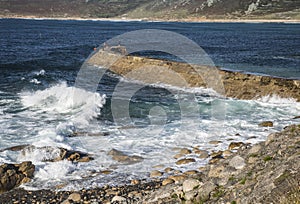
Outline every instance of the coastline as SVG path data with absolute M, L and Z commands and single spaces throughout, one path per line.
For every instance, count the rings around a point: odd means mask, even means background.
M 131 181 L 131 184 L 119 186 L 106 186 L 99 188 L 83 189 L 79 191 L 67 191 L 51 190 L 47 189 L 34 191 L 17 188 L 0 195 L 0 203 L 61 203 L 65 204 L 74 203 L 151 203 L 185 203 L 189 204 L 196 203 L 234 203 L 238 204 L 251 203 L 279 203 L 283 204 L 292 203 L 297 203 L 300 199 L 299 177 L 300 157 L 298 150 L 300 147 L 300 125 L 291 125 L 286 127 L 280 132 L 270 134 L 266 140 L 252 146 L 242 143 L 231 143 L 226 151 L 212 152 L 209 157 L 210 162 L 199 171 L 179 172 L 175 175 L 167 178 L 152 178 L 151 181 Z
M 227 18 L 221 19 L 217 19 L 195 18 L 173 19 L 159 19 L 153 18 L 155 19 L 145 18 L 138 19 L 130 18 L 92 18 L 70 17 L 50 17 L 28 16 L 22 16 L 16 15 L 10 16 L 0 15 L 0 19 L 15 19 L 36 20 L 64 20 L 85 21 L 101 21 L 122 22 L 168 22 L 173 23 L 171 22 L 188 23 L 285 23 L 298 24 L 300 23 L 300 19 L 246 19 L 225 19 Z

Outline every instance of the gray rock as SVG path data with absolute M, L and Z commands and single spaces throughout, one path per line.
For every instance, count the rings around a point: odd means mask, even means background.
M 245 160 L 240 156 L 236 156 L 234 157 L 230 160 L 229 165 L 235 168 L 236 169 L 242 169 L 244 168 L 246 164 L 245 165 Z
M 193 190 L 198 187 L 202 184 L 199 180 L 193 179 L 188 179 L 184 181 L 182 186 L 183 188 L 183 192 L 185 192 L 185 193 Z
M 114 196 L 111 201 L 112 202 L 116 202 L 124 204 L 126 203 L 126 198 L 119 196 Z

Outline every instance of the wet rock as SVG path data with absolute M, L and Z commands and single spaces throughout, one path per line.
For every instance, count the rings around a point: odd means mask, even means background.
M 175 170 L 172 168 L 168 167 L 164 169 L 164 172 L 169 173 L 173 172 Z
M 185 193 L 193 190 L 198 187 L 202 184 L 201 182 L 195 179 L 188 179 L 184 181 L 182 186 L 183 188 L 183 192 L 185 192 Z
M 209 144 L 216 145 L 221 144 L 219 143 L 223 143 L 221 141 L 217 141 L 213 140 L 214 141 L 209 141 Z
M 153 168 L 160 169 L 164 168 L 164 165 L 157 165 L 153 166 Z
M 113 149 L 108 152 L 109 157 L 110 156 L 112 156 L 113 161 L 114 160 L 128 165 L 137 163 L 143 161 L 143 158 L 139 156 L 134 155 L 132 156 L 127 155 L 123 152 L 115 149 Z
M 273 127 L 273 122 L 271 121 L 265 121 L 258 124 L 260 125 L 258 126 L 263 127 Z
M 177 154 L 176 155 L 175 154 L 173 158 L 175 159 L 178 159 L 186 155 L 182 154 Z
M 240 156 L 236 155 L 238 156 L 233 157 L 229 162 L 229 165 L 235 168 L 236 169 L 242 169 L 244 168 L 246 164 L 245 165 L 245 160 Z
M 99 172 L 102 174 L 109 175 L 110 174 L 114 171 L 111 170 L 104 170 Z
M 232 155 L 232 152 L 229 150 L 225 150 L 222 155 L 224 158 L 227 158 Z
M 211 156 L 212 159 L 217 159 L 215 158 L 222 159 L 223 159 L 223 151 L 220 151 L 216 152 L 212 152 L 210 156 Z
M 56 147 L 48 146 L 42 147 L 28 146 L 21 150 L 21 154 L 24 156 L 35 154 L 43 155 L 42 156 L 42 161 L 47 162 L 54 162 L 58 161 L 65 160 L 65 159 L 73 162 L 88 162 L 94 159 L 93 158 L 93 157 L 89 154 L 78 151 L 65 149 L 65 148 Z
M 32 177 L 33 179 L 33 174 L 35 170 L 35 166 L 30 162 L 23 162 L 20 164 L 4 164 L 0 166 L 0 193 L 11 190 L 12 189 L 24 183 L 29 182 Z
M 175 183 L 179 183 L 183 181 L 183 180 L 187 178 L 187 176 L 183 175 L 172 175 L 174 176 L 170 176 L 169 179 L 172 179 Z
M 210 156 L 208 151 L 200 151 L 202 152 L 198 152 L 200 160 L 201 159 L 206 159 Z
M 7 151 L 20 151 L 29 146 L 31 145 L 26 144 L 24 145 L 19 145 L 7 148 L 0 150 L 0 152 Z
M 209 164 L 215 164 L 221 161 L 222 159 L 223 161 L 223 157 L 221 158 L 214 158 L 209 160 Z
M 165 186 L 171 184 L 175 182 L 173 179 L 167 178 L 168 179 L 164 179 L 162 182 L 162 186 Z
M 297 116 L 292 119 L 300 119 L 300 116 Z
M 179 160 L 175 163 L 178 165 L 182 165 L 187 164 L 194 162 L 196 162 L 196 160 L 192 158 L 187 158 Z
M 179 153 L 179 154 L 186 155 L 190 154 L 193 152 L 191 150 L 186 148 L 182 148 Z
M 199 173 L 198 171 L 194 170 L 190 170 L 183 173 L 186 175 L 195 175 Z
M 163 175 L 162 172 L 155 170 L 156 171 L 152 171 L 150 174 L 150 176 L 151 178 L 156 177 L 161 177 Z
M 236 150 L 240 148 L 240 147 L 246 145 L 242 142 L 231 142 L 228 147 L 229 150 Z
M 134 180 L 131 180 L 131 184 L 133 185 L 137 185 L 141 183 L 141 181 L 136 179 L 132 179 Z

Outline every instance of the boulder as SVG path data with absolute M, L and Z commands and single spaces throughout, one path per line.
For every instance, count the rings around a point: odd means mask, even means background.
M 177 165 L 181 165 L 190 163 L 195 162 L 196 162 L 196 160 L 192 158 L 187 158 L 185 159 L 181 159 L 176 162 Z
M 258 126 L 263 127 L 273 127 L 273 122 L 271 121 L 265 121 L 258 124 L 260 125 Z
M 33 175 L 35 170 L 35 166 L 29 161 L 25 162 L 23 162 L 19 164 L 2 164 L 0 167 L 0 193 L 11 190 L 12 189 L 24 183 L 29 182 L 32 177 L 33 179 Z
M 238 156 L 233 157 L 229 162 L 229 165 L 235 168 L 236 169 L 242 169 L 244 168 L 246 164 L 245 165 L 245 160 L 240 156 L 236 155 Z
M 185 192 L 185 193 L 193 190 L 201 185 L 201 182 L 195 179 L 188 179 L 184 181 L 183 184 L 183 192 Z
M 113 150 L 110 150 L 107 154 L 112 157 L 113 160 L 120 162 L 124 164 L 127 164 L 128 165 L 137 163 L 143 161 L 143 158 L 139 156 L 134 155 L 130 156 L 121 151 L 115 149 L 111 149 Z

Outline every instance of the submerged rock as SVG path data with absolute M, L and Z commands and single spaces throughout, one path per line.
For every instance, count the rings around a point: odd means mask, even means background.
M 43 147 L 27 146 L 20 151 L 23 156 L 27 156 L 33 154 L 38 154 L 41 156 L 41 160 L 45 162 L 55 162 L 63 160 L 68 160 L 74 162 L 87 162 L 93 160 L 93 157 L 87 153 L 79 152 L 81 151 L 69 150 L 64 148 L 48 146 Z
M 196 160 L 192 158 L 187 158 L 185 159 L 181 159 L 176 162 L 177 165 L 181 165 L 190 163 L 195 162 L 196 162 Z
M 107 155 L 111 156 L 113 160 L 123 163 L 128 165 L 136 163 L 143 161 L 143 158 L 139 156 L 134 155 L 132 156 L 127 155 L 123 152 L 115 149 L 110 150 L 107 154 Z
M 25 162 L 23 162 L 19 164 L 4 164 L 0 166 L 0 193 L 2 193 L 6 191 L 8 191 L 24 183 L 26 183 L 30 181 L 33 176 L 35 170 L 35 166 L 29 161 Z
M 259 126 L 264 127 L 273 127 L 273 122 L 271 121 L 263 121 L 265 122 L 261 122 L 259 125 Z

